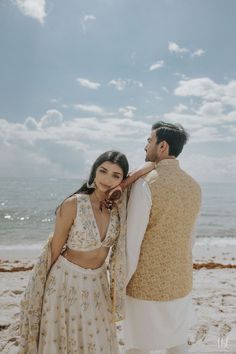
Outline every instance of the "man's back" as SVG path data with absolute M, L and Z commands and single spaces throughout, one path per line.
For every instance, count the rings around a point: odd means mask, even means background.
M 176 299 L 186 295 L 192 290 L 192 268 L 191 235 L 199 211 L 201 198 L 201 193 L 199 185 L 190 176 L 180 169 L 178 161 L 174 159 L 165 159 L 158 163 L 157 168 L 146 176 L 145 180 L 148 184 L 151 192 L 152 200 L 152 204 L 149 221 L 143 240 L 137 269 L 127 287 L 127 294 L 133 297 L 145 300 L 164 301 Z

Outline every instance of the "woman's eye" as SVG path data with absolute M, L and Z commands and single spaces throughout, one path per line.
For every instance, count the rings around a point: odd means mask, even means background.
M 119 179 L 120 177 L 116 175 L 115 174 L 114 178 Z
M 100 170 L 101 173 L 105 173 L 105 171 L 104 170 Z

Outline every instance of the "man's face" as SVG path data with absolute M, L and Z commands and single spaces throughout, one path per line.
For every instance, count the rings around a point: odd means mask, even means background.
M 158 153 L 158 146 L 156 136 L 156 130 L 152 130 L 150 135 L 148 139 L 147 140 L 147 145 L 145 146 L 146 156 L 145 161 L 158 162 L 159 158 Z

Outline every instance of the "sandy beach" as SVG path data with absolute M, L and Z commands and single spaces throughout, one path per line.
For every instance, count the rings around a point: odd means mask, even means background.
M 189 352 L 197 354 L 204 353 L 209 353 L 214 354 L 221 353 L 236 354 L 236 264 L 235 247 L 224 245 L 200 245 L 196 244 L 193 251 L 194 267 L 194 275 L 193 302 L 197 317 L 197 324 L 189 330 Z M 11 260 L 1 257 L 0 264 L 0 278 L 1 282 L 0 297 L 0 330 L 1 334 L 0 345 L 0 352 L 4 354 L 10 354 L 17 353 L 19 320 L 19 304 L 29 276 L 34 260 L 25 258 L 20 260 L 14 259 Z M 159 351 L 154 354 L 160 354 L 163 352 Z

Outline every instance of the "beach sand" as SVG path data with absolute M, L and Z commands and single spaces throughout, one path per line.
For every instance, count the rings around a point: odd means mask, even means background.
M 221 353 L 236 354 L 236 247 L 224 245 L 217 246 L 201 245 L 196 244 L 193 253 L 193 257 L 195 266 L 194 273 L 193 302 L 198 320 L 196 325 L 189 330 L 189 352 L 197 354 L 206 353 L 216 354 Z M 21 260 L 5 260 L 1 256 L 0 265 L 0 283 L 1 281 L 0 293 L 0 353 L 7 354 L 17 353 L 18 334 L 19 322 L 19 306 L 21 298 L 29 277 L 30 271 L 24 269 L 31 269 L 34 261 L 26 258 Z M 163 352 L 159 351 L 154 353 L 160 354 Z M 230 266 L 235 264 L 235 268 Z

